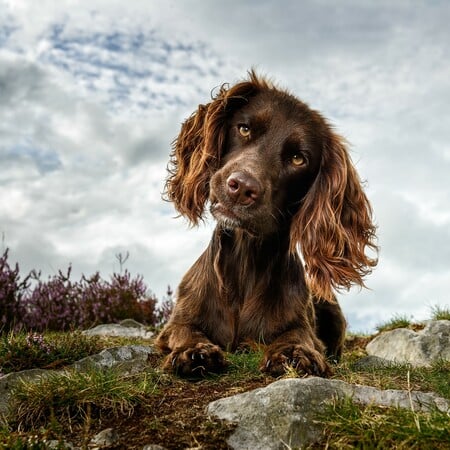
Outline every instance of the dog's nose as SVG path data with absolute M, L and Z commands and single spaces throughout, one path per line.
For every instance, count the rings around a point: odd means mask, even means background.
M 248 206 L 254 203 L 258 198 L 260 194 L 260 187 L 258 182 L 251 176 L 243 172 L 233 172 L 227 179 L 227 191 L 228 195 L 234 202 L 244 206 Z

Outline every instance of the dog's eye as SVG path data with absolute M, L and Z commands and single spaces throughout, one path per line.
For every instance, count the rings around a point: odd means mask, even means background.
M 306 162 L 305 158 L 300 154 L 294 154 L 291 158 L 291 162 L 294 166 L 298 167 L 303 166 Z
M 242 136 L 246 138 L 250 136 L 250 130 L 249 126 L 248 126 L 244 124 L 239 124 L 238 127 L 239 132 L 241 135 Z

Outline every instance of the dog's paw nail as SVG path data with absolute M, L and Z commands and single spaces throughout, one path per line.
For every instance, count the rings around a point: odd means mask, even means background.
M 203 361 L 205 359 L 205 355 L 202 353 L 200 353 L 200 357 Z
M 177 356 L 175 356 L 174 358 L 173 356 L 171 363 L 172 367 L 174 367 L 176 363 L 177 359 Z
M 272 363 L 272 362 L 270 359 L 266 362 L 265 367 L 268 368 L 269 368 Z

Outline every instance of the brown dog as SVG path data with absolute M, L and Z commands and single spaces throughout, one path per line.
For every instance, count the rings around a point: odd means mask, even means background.
M 158 347 L 168 355 L 163 366 L 182 375 L 201 375 L 222 370 L 226 365 L 222 349 L 235 350 L 244 342 L 253 341 L 266 345 L 261 370 L 276 376 L 283 373 L 287 364 L 304 373 L 325 376 L 331 372 L 325 356 L 337 359 L 341 355 L 346 323 L 332 290 L 338 288 L 349 288 L 351 284 L 364 285 L 363 280 L 377 262 L 366 255 L 366 247 L 376 251 L 375 233 L 370 206 L 343 142 L 321 115 L 293 96 L 250 72 L 248 80 L 229 88 L 223 86 L 211 103 L 202 106 L 184 123 L 174 146 L 166 189 L 167 196 L 181 214 L 195 224 L 202 218 L 207 200 L 217 224 L 209 246 L 184 277 L 179 287 L 175 309 L 168 323 L 157 338 Z M 300 250 L 306 267 L 298 254 Z

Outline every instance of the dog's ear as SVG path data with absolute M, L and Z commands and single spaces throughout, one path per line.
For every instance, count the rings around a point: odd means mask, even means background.
M 377 259 L 366 255 L 367 248 L 377 253 L 375 232 L 376 228 L 373 223 L 371 206 L 361 186 L 361 182 L 348 154 L 344 140 L 329 130 L 323 144 L 321 167 L 316 179 L 303 200 L 300 208 L 294 217 L 291 229 L 291 251 L 295 251 L 298 243 L 305 262 L 310 287 L 314 295 L 333 301 L 333 289 L 348 288 L 353 284 L 364 286 L 363 279 L 377 263 Z
M 168 169 L 169 174 L 166 181 L 164 197 L 168 200 L 173 202 L 178 212 L 195 225 L 202 219 L 206 202 L 209 196 L 209 182 L 212 175 L 219 167 L 220 159 L 226 139 L 227 118 L 237 109 L 247 102 L 250 96 L 254 95 L 259 89 L 268 87 L 268 83 L 251 71 L 248 80 L 229 87 L 225 84 L 221 86 L 213 100 L 206 105 L 199 105 L 198 109 L 183 123 L 179 135 L 174 141 Z
M 223 122 L 220 117 L 221 98 L 219 96 L 207 105 L 199 105 L 198 109 L 183 123 L 178 137 L 174 140 L 171 158 L 168 168 L 169 175 L 166 181 L 165 190 L 165 198 L 173 202 L 179 213 L 187 218 L 194 226 L 201 219 L 204 211 L 204 206 L 208 198 L 209 190 L 209 179 L 219 163 L 221 149 L 223 145 L 225 131 Z

